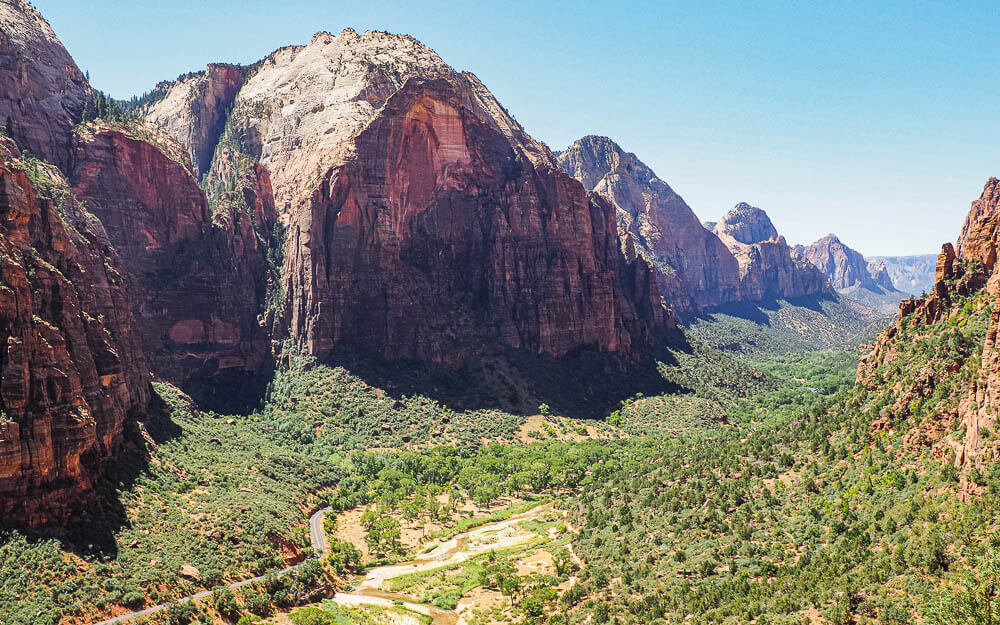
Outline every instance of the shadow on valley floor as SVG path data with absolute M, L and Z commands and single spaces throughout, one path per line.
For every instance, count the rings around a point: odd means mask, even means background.
M 750 354 L 773 354 L 834 348 L 845 348 L 857 336 L 885 318 L 882 314 L 849 298 L 826 294 L 813 296 L 735 304 L 711 308 L 687 323 L 687 330 L 693 339 L 729 353 Z
M 687 390 L 663 377 L 659 367 L 677 365 L 673 350 L 690 352 L 692 348 L 680 334 L 669 339 L 669 345 L 634 358 L 600 352 L 592 348 L 580 348 L 561 358 L 554 359 L 519 351 L 510 351 L 488 355 L 455 368 L 412 362 L 390 362 L 377 360 L 342 348 L 323 364 L 340 366 L 395 399 L 411 395 L 423 395 L 455 410 L 497 409 L 523 415 L 536 414 L 543 403 L 556 413 L 579 418 L 602 418 L 617 407 L 621 401 L 639 394 L 648 395 L 681 392 Z
M 149 444 L 159 445 L 181 435 L 182 431 L 171 419 L 166 405 L 156 392 L 151 392 L 150 406 L 146 416 L 140 421 L 128 420 L 126 424 L 122 451 L 103 467 L 103 476 L 95 487 L 93 495 L 77 503 L 68 518 L 63 523 L 54 523 L 44 528 L 4 527 L 4 529 L 14 529 L 36 539 L 53 538 L 60 541 L 64 549 L 85 557 L 114 558 L 119 553 L 115 535 L 129 523 L 126 511 L 120 500 L 120 493 L 132 487 L 150 465 Z
M 764 326 L 771 326 L 771 315 L 789 306 L 806 309 L 823 315 L 827 313 L 824 305 L 838 302 L 839 298 L 829 294 L 819 294 L 807 296 L 781 299 L 770 298 L 753 302 L 743 302 L 723 305 L 708 309 L 695 319 L 707 321 L 714 321 L 718 315 L 726 315 L 743 319 Z
M 195 370 L 188 375 L 181 388 L 201 409 L 214 411 L 222 414 L 247 415 L 261 407 L 266 393 L 267 386 L 273 376 L 275 364 L 270 359 L 253 372 L 237 368 L 220 369 L 216 360 L 206 362 L 203 370 Z

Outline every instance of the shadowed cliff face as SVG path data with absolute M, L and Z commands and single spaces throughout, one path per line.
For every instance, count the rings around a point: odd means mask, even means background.
M 247 409 L 256 403 L 270 369 L 270 340 L 257 317 L 263 314 L 267 268 L 256 229 L 266 233 L 275 221 L 266 172 L 254 170 L 247 186 L 250 210 L 225 204 L 212 216 L 204 193 L 198 186 L 190 170 L 161 149 L 112 126 L 92 126 L 81 132 L 74 146 L 73 192 L 100 218 L 122 260 L 143 345 L 154 374 L 181 387 L 205 405 L 221 409 Z
M 6 523 L 19 522 L 38 525 L 66 516 L 77 502 L 90 493 L 102 464 L 117 452 L 126 421 L 144 410 L 149 400 L 149 377 L 141 351 L 119 262 L 101 225 L 74 200 L 57 169 L 34 161 L 15 160 L 16 149 L 5 139 L 0 152 L 0 337 L 4 349 L 0 349 L 0 515 Z M 30 169 L 32 179 L 46 185 L 44 194 L 22 169 Z
M 413 359 L 456 364 L 485 349 L 514 348 L 557 358 L 582 345 L 628 355 L 647 343 L 653 330 L 667 324 L 654 281 L 642 261 L 628 262 L 621 254 L 613 208 L 603 200 L 587 197 L 581 185 L 544 161 L 537 165 L 517 149 L 473 98 L 449 81 L 411 79 L 385 105 L 352 144 L 349 158 L 330 171 L 311 199 L 309 209 L 294 216 L 290 224 L 284 272 L 288 299 L 288 325 L 299 346 L 324 357 L 340 342 L 391 359 Z
M 690 315 L 703 308 L 740 300 L 739 265 L 726 246 L 711 232 L 705 229 L 683 199 L 633 154 L 627 153 L 607 137 L 587 136 L 577 141 L 558 156 L 559 165 L 588 189 L 603 197 L 616 207 L 618 220 L 624 231 L 632 237 L 637 253 L 656 269 L 660 289 L 670 306 L 681 315 Z

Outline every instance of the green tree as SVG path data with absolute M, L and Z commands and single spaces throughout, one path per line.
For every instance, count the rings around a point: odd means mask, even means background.
M 240 606 L 233 592 L 228 587 L 220 586 L 213 589 L 212 594 L 212 601 L 215 608 L 222 616 L 230 620 L 234 620 L 240 616 Z

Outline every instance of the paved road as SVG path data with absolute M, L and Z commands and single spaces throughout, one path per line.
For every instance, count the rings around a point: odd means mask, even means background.
M 329 507 L 318 511 L 311 516 L 309 521 L 311 542 L 313 549 L 321 555 L 325 555 L 327 548 L 325 535 L 323 526 L 326 512 L 330 511 Z
M 94 625 L 112 625 L 126 622 L 142 616 L 145 616 L 159 612 L 172 606 L 211 596 L 212 591 L 207 590 L 182 598 L 147 608 L 143 610 L 126 614 L 100 622 Z M 318 558 L 326 553 L 326 542 L 323 530 L 323 522 L 326 514 L 331 508 L 324 508 L 313 514 L 309 520 L 311 545 L 314 551 L 313 558 Z M 266 576 L 259 576 L 229 584 L 227 588 L 234 589 L 263 580 Z M 283 576 L 303 566 L 305 561 L 297 565 L 278 571 L 276 576 Z

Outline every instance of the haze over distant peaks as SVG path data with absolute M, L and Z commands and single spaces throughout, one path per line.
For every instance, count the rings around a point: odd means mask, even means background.
M 894 314 L 898 308 L 898 303 L 908 295 L 896 289 L 883 263 L 867 261 L 862 254 L 844 244 L 836 235 L 830 234 L 807 246 L 797 246 L 797 250 L 825 274 L 834 288 L 841 294 L 859 301 L 888 315 Z

